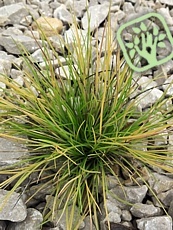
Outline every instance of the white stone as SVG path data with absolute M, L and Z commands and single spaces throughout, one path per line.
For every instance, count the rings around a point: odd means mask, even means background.
M 7 16 L 0 16 L 0 26 L 6 26 L 10 21 Z
M 16 58 L 13 60 L 13 64 L 19 68 L 22 68 L 22 65 L 24 61 L 22 57 L 18 57 L 20 58 Z
M 65 23 L 71 24 L 75 21 L 73 20 L 77 20 L 70 12 L 70 10 L 69 12 L 64 4 L 62 4 L 56 9 L 55 9 L 54 13 L 54 17 L 57 18 L 58 18 L 64 22 Z
M 6 84 L 2 82 L 0 82 L 0 97 L 6 87 Z
M 44 1 L 40 1 L 40 10 L 39 11 L 42 16 L 48 16 L 48 17 L 52 16 L 52 12 L 53 12 L 51 7 L 50 9 L 49 2 L 46 2 L 45 0 Z
M 134 216 L 139 218 L 146 217 L 151 217 L 156 216 L 160 214 L 161 214 L 161 209 L 159 207 L 155 207 L 153 204 L 149 205 L 140 203 L 135 203 L 130 210 L 133 215 Z
M 119 11 L 120 7 L 117 5 L 113 5 L 115 6 L 111 6 L 110 11 L 110 12 L 114 14 L 115 12 Z
M 171 189 L 165 192 L 161 193 L 160 192 L 157 196 L 157 197 L 164 205 L 165 206 L 167 207 L 171 205 L 170 204 L 173 199 L 173 189 Z
M 118 23 L 119 22 L 125 18 L 126 16 L 126 14 L 121 10 L 120 10 L 114 14 L 117 19 Z
M 153 9 L 151 7 L 139 5 L 140 6 L 135 7 L 135 12 L 136 12 L 142 16 L 142 15 L 153 12 Z
M 120 223 L 121 221 L 120 215 L 118 213 L 114 213 L 112 210 L 110 213 L 109 212 L 107 216 L 104 220 L 104 222 L 108 221 L 114 223 Z
M 10 74 L 10 70 L 12 65 L 11 61 L 5 59 L 1 59 L 0 57 L 0 74 L 10 75 L 8 74 Z
M 21 54 L 23 50 L 21 50 L 25 47 L 26 50 L 31 53 L 35 51 L 35 50 L 39 48 L 39 42 L 41 45 L 41 41 L 36 41 L 32 38 L 24 35 L 13 35 L 9 36 L 0 36 L 0 45 L 4 47 L 10 54 Z
M 30 25 L 32 22 L 32 17 L 33 16 L 29 15 L 25 17 L 20 21 L 20 24 L 26 26 L 30 26 Z
M 157 194 L 167 191 L 173 188 L 173 179 L 167 176 L 158 174 L 159 173 L 152 173 L 149 178 L 148 182 L 152 190 Z
M 4 138 L 0 138 L 0 166 L 13 164 L 14 163 L 18 162 L 21 157 L 26 155 L 27 154 L 27 150 L 25 146 L 17 142 L 8 140 Z
M 166 91 L 166 95 L 171 96 L 173 95 L 173 74 L 169 77 L 168 78 L 164 83 L 163 86 L 164 91 Z
M 132 220 L 132 216 L 130 212 L 127 210 L 122 210 L 121 219 L 125 221 L 131 221 Z
M 31 37 L 32 38 L 40 40 L 38 39 L 40 39 L 40 35 L 38 31 L 33 31 L 25 30 L 24 35 L 27 36 Z
M 170 216 L 157 216 L 159 217 L 155 217 L 143 218 L 136 221 L 137 222 L 137 226 L 139 230 L 172 230 L 172 220 Z
M 22 3 L 14 3 L 16 4 L 11 4 L 6 6 L 0 7 L 0 16 L 8 19 L 8 22 L 13 24 L 18 23 L 20 23 L 21 20 L 29 14 L 29 12 L 27 10 L 26 5 L 25 5 Z
M 17 77 L 22 77 L 23 76 L 23 72 L 21 70 L 15 69 L 12 68 L 10 74 L 10 76 L 14 79 L 19 78 Z
M 62 66 L 64 67 L 60 67 L 55 70 L 56 75 L 59 76 L 60 76 L 66 79 L 69 79 L 70 77 L 69 67 L 67 66 Z
M 40 49 L 39 49 L 35 51 L 35 52 L 31 54 L 32 60 L 35 62 L 44 62 L 45 61 L 44 52 L 44 48 Z M 46 55 L 49 55 L 50 60 L 52 60 L 54 56 L 53 53 L 53 51 L 47 48 L 46 49 Z
M 153 137 L 153 139 L 155 146 L 167 146 L 168 140 L 168 133 L 166 128 L 165 130 L 161 131 L 163 132 L 157 135 L 158 136 Z M 159 120 L 159 115 L 158 118 Z
M 55 36 L 51 36 L 49 39 L 51 43 L 51 44 L 55 50 L 56 51 L 62 53 L 64 49 L 64 43 L 63 36 L 59 35 L 57 36 L 56 34 Z
M 8 230 L 40 230 L 41 228 L 41 223 L 43 222 L 43 218 L 41 213 L 37 210 L 33 208 L 29 208 L 28 210 L 27 208 L 27 216 L 25 220 L 19 223 L 10 223 L 8 226 Z
M 140 86 L 142 90 L 147 90 L 148 89 L 155 88 L 157 85 L 157 83 L 151 79 L 147 77 L 143 76 L 139 78 L 137 82 L 139 86 Z
M 15 27 L 8 27 L 8 28 L 1 33 L 1 34 L 5 36 L 18 35 L 22 35 L 23 34 L 22 31 Z
M 106 200 L 106 205 L 108 212 L 112 212 L 117 213 L 120 215 L 121 215 L 121 209 L 118 207 L 114 205 L 116 204 L 113 204 L 110 200 Z
M 0 206 L 1 208 L 3 204 L 4 205 L 0 212 L 0 220 L 6 220 L 14 222 L 20 222 L 24 220 L 26 218 L 27 214 L 26 207 L 24 203 L 20 197 L 20 194 L 19 194 L 15 192 L 10 195 L 9 200 L 8 198 L 5 204 L 4 202 L 8 193 L 10 192 L 2 189 L 0 189 Z
M 172 26 L 173 24 L 173 20 L 169 12 L 169 8 L 167 7 L 165 8 L 161 8 L 157 9 L 157 13 L 161 14 L 164 18 L 168 26 Z
M 86 9 L 89 3 L 88 4 L 88 0 L 80 0 L 76 1 L 72 0 L 67 0 L 65 4 L 68 10 L 73 13 L 78 17 L 81 17 Z
M 128 2 L 124 2 L 123 7 L 123 12 L 127 14 L 134 13 L 135 13 L 134 9 L 134 5 L 133 7 L 132 3 Z
M 62 67 L 59 66 L 67 64 L 66 63 L 66 59 L 65 58 L 60 56 L 58 60 L 57 59 L 53 60 L 50 61 L 51 65 L 55 68 L 56 68 L 60 67 L 61 68 L 60 72 L 63 73 L 65 72 L 62 70 Z M 44 62 L 46 61 L 39 63 L 39 66 L 43 69 L 47 69 L 47 63 Z M 55 73 L 58 74 L 59 74 L 58 68 L 56 71 L 55 69 Z M 64 68 L 67 69 L 67 66 Z
M 23 76 L 17 76 L 14 80 L 15 83 L 16 81 L 17 85 L 22 86 L 24 85 L 24 81 Z
M 87 12 L 84 15 L 81 21 L 82 23 L 82 28 L 83 26 L 84 30 L 87 30 L 89 26 L 90 29 L 90 33 L 91 32 L 98 27 L 99 27 L 100 24 L 104 21 L 108 14 L 109 10 L 109 4 L 105 3 L 104 4 L 92 6 L 89 7 Z M 90 18 L 90 25 L 89 22 L 88 15 Z
M 142 202 L 144 198 L 146 195 L 148 189 L 146 185 L 141 185 L 143 186 L 123 186 L 123 188 L 119 186 L 117 186 L 114 188 L 108 191 L 107 195 L 107 199 L 108 199 L 112 202 L 117 206 L 124 209 L 129 207 L 127 203 L 125 202 L 134 203 L 138 203 Z M 119 199 L 126 201 L 124 202 L 125 203 L 119 201 Z M 117 196 L 117 200 L 116 198 Z
M 136 99 L 135 103 L 137 107 L 137 108 L 140 112 L 141 110 L 147 108 L 151 106 L 160 99 L 163 94 L 164 93 L 160 90 L 156 88 L 149 90 L 148 91 L 143 93 L 141 91 L 141 93 Z
M 67 31 L 66 30 L 64 35 L 65 41 L 65 43 L 71 44 L 72 43 L 77 42 L 78 37 L 79 39 L 79 40 L 81 43 L 81 45 L 85 43 L 87 35 L 88 34 L 87 31 L 81 29 L 77 29 L 73 24 Z
M 162 76 L 164 74 L 167 78 L 167 73 L 170 72 L 172 72 L 173 70 L 173 60 L 170 60 L 165 63 L 161 65 L 161 68 L 163 73 Z
M 30 88 L 33 94 L 34 94 L 37 98 L 39 94 L 35 87 L 31 85 Z
M 160 3 L 165 4 L 172 6 L 173 6 L 173 0 L 159 0 Z
M 114 5 L 120 5 L 125 2 L 124 1 L 124 0 L 111 0 L 111 4 Z M 98 0 L 98 2 L 102 4 L 106 2 L 110 3 L 110 0 Z

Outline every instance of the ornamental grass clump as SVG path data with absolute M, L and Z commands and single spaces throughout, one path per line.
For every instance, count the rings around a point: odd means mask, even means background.
M 3 91 L 0 100 L 0 119 L 1 129 L 0 136 L 20 141 L 26 145 L 29 153 L 17 163 L 0 169 L 0 174 L 10 175 L 8 179 L 0 184 L 0 188 L 8 188 L 12 183 L 11 193 L 15 191 L 30 178 L 35 178 L 28 181 L 26 190 L 34 184 L 38 188 L 28 201 L 42 189 L 50 188 L 51 200 L 50 205 L 45 206 L 44 215 L 45 221 L 54 220 L 58 210 L 62 211 L 57 222 L 66 214 L 66 225 L 68 230 L 77 229 L 85 216 L 90 215 L 90 222 L 95 224 L 97 230 L 99 227 L 98 213 L 101 212 L 99 204 L 103 202 L 106 215 L 108 214 L 106 206 L 106 194 L 108 190 L 108 176 L 113 175 L 121 185 L 124 174 L 136 184 L 136 176 L 141 178 L 147 184 L 143 178 L 142 167 L 150 168 L 157 167 L 169 172 L 173 171 L 171 163 L 172 153 L 169 149 L 167 144 L 155 144 L 155 139 L 165 135 L 165 131 L 169 132 L 172 124 L 172 108 L 166 110 L 164 106 L 166 102 L 165 94 L 154 104 L 143 112 L 137 108 L 140 103 L 139 98 L 135 93 L 138 86 L 132 71 L 124 60 L 112 35 L 109 24 L 105 26 L 102 39 L 93 38 L 89 30 L 85 35 L 80 31 L 75 23 L 73 30 L 73 41 L 62 42 L 62 49 L 61 54 L 56 52 L 50 41 L 43 33 L 41 50 L 44 58 L 44 67 L 37 65 L 24 48 L 20 49 L 24 62 L 23 72 L 24 86 L 21 86 L 8 76 L 1 76 L 1 81 L 5 83 L 7 87 Z M 76 207 L 79 209 L 80 217 L 78 221 L 74 223 L 73 219 Z M 52 61 L 49 52 L 51 48 L 54 57 Z M 64 58 L 62 63 L 62 55 Z

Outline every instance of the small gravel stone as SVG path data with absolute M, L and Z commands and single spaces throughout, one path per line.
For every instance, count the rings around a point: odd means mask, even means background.
M 39 42 L 41 45 L 41 42 L 37 41 L 36 41 L 32 38 L 28 36 L 22 35 L 12 35 L 10 36 L 0 36 L 0 45 L 4 47 L 10 54 L 21 54 L 22 49 L 21 45 L 29 52 L 31 53 L 35 51 L 35 50 L 39 48 Z
M 81 21 L 82 23 L 82 27 L 83 25 L 84 30 L 87 30 L 89 26 L 88 21 L 89 23 L 88 19 L 88 15 L 90 15 L 90 32 L 91 32 L 95 29 L 104 21 L 108 14 L 109 10 L 109 4 L 105 3 L 100 5 L 90 6 L 88 9 L 88 13 L 86 12 L 83 17 Z
M 121 208 L 129 208 L 129 205 L 125 204 L 127 203 L 119 202 L 116 198 L 116 197 L 120 198 L 122 200 L 126 201 L 130 203 L 141 203 L 143 200 L 146 194 L 148 189 L 146 185 L 142 185 L 141 187 L 133 186 L 126 187 L 124 186 L 123 188 L 118 186 L 108 191 L 107 196 L 108 199 L 115 205 Z
M 1 208 L 0 215 L 0 220 L 6 220 L 14 222 L 20 222 L 24 220 L 25 220 L 26 216 L 27 216 L 27 212 L 26 207 L 24 203 L 20 197 L 20 194 L 16 193 L 17 192 L 12 193 L 8 200 L 6 202 L 5 200 L 7 195 L 9 194 L 9 191 L 8 191 L 1 189 L 0 190 L 0 206 L 4 205 L 2 209 Z M 6 203 L 4 204 L 4 200 Z
M 32 60 L 35 62 L 44 62 L 45 56 L 44 58 L 43 50 L 39 49 L 37 50 L 31 54 Z M 54 56 L 53 55 L 53 51 L 52 51 L 48 49 L 47 48 L 46 53 L 46 54 L 50 56 L 48 57 L 52 60 Z
M 121 215 L 121 209 L 113 204 L 110 200 L 106 200 L 106 204 L 108 212 L 112 212 L 117 213 L 120 215 Z
M 161 64 L 161 68 L 163 72 L 166 76 L 167 77 L 168 77 L 167 74 L 169 71 L 171 73 L 173 70 L 173 60 L 170 60 L 168 61 L 162 65 Z
M 91 226 L 91 221 L 89 216 L 87 216 L 84 220 L 85 226 L 85 227 L 81 229 L 83 230 L 88 230 L 93 229 L 91 230 L 96 230 L 96 229 L 93 223 L 92 224 Z
M 74 41 L 76 41 L 78 35 L 81 42 L 81 46 L 83 44 L 85 39 L 87 35 L 87 31 L 80 29 L 76 29 L 76 28 L 72 26 L 73 27 L 70 27 L 67 31 L 66 30 L 64 35 L 65 43 L 72 44 L 70 43 L 74 43 Z
M 119 214 L 117 213 L 115 213 L 111 211 L 112 212 L 108 213 L 107 217 L 105 218 L 103 222 L 110 221 L 108 222 L 116 223 L 120 223 L 121 222 L 121 218 Z
M 135 13 L 134 6 L 133 7 L 132 3 L 128 2 L 124 2 L 123 7 L 123 11 L 126 15 L 127 14 L 133 13 L 131 14 Z
M 163 8 L 157 9 L 157 13 L 161 14 L 164 18 L 168 26 L 172 26 L 173 24 L 173 20 L 169 12 L 168 6 L 167 8 Z
M 157 86 L 157 83 L 153 80 L 148 77 L 142 76 L 143 77 L 139 78 L 138 83 L 139 87 L 143 90 L 145 90 L 153 88 Z
M 148 181 L 151 187 L 156 194 L 157 194 L 168 191 L 169 190 L 173 188 L 173 179 L 167 176 L 158 174 L 159 173 L 155 173 L 151 174 L 149 179 Z
M 161 211 L 161 209 L 157 207 L 156 207 L 153 205 L 152 204 L 150 205 L 139 203 L 135 203 L 130 210 L 133 215 L 134 216 L 140 218 L 145 217 L 149 217 L 156 216 L 160 215 Z
M 22 79 L 23 73 L 21 70 L 13 69 L 12 67 L 10 74 L 10 76 L 14 79 L 18 79 L 16 78 L 21 77 Z
M 167 192 L 159 193 L 157 197 L 158 197 L 158 198 L 164 205 L 165 206 L 167 207 L 171 205 L 170 204 L 173 199 L 173 189 L 168 190 Z
M 121 5 L 124 1 L 125 0 L 111 0 L 112 5 Z M 107 1 L 109 4 L 110 2 L 110 0 L 99 0 L 97 1 L 101 4 L 102 4 L 106 2 Z
M 114 14 L 117 19 L 118 22 L 122 21 L 126 16 L 126 14 L 121 10 L 120 10 Z
M 0 16 L 0 26 L 6 26 L 10 21 L 7 16 Z
M 21 20 L 28 15 L 27 6 L 22 3 L 14 3 L 16 4 L 12 4 L 0 7 L 0 13 L 1 17 L 5 18 L 2 20 L 7 20 L 6 23 L 7 24 L 11 24 L 20 23 Z
M 86 9 L 89 3 L 87 2 L 89 1 L 84 0 L 72 1 L 70 0 L 65 3 L 65 4 L 68 10 L 76 15 L 76 17 L 82 17 L 84 13 L 84 12 Z
M 72 24 L 74 21 L 74 19 L 71 13 L 67 10 L 66 5 L 62 4 L 56 9 L 55 9 L 54 13 L 54 17 L 57 18 L 58 18 L 65 23 L 70 24 Z
M 57 36 L 56 34 L 55 36 L 51 36 L 49 39 L 52 45 L 57 52 L 62 53 L 64 49 L 63 37 L 60 35 Z M 62 58 L 64 57 L 59 57 Z
M 18 35 L 22 35 L 23 33 L 21 30 L 15 27 L 10 27 L 8 28 L 1 33 L 1 34 L 5 36 Z
M 166 95 L 171 96 L 173 95 L 173 75 L 172 75 L 169 77 L 168 78 L 165 82 L 164 81 L 163 88 L 166 93 Z
M 53 220 L 50 221 L 54 224 L 54 226 L 60 227 L 59 228 L 62 230 L 67 230 L 66 213 L 63 213 L 62 215 L 63 209 L 59 209 L 61 210 L 58 210 L 58 212 L 55 212 L 55 216 Z M 73 221 L 73 225 L 72 229 L 76 229 L 73 227 L 80 221 L 82 217 L 80 215 L 79 210 L 76 206 L 75 208 L 71 206 L 68 207 L 68 212 L 70 216 L 71 210 L 72 209 L 74 208 L 73 213 L 74 211 Z M 83 220 L 80 224 L 79 229 L 81 229 L 85 227 L 85 224 Z M 60 218 L 61 216 L 61 220 Z
M 3 94 L 4 89 L 6 89 L 6 84 L 2 82 L 0 82 L 0 97 L 2 93 Z
M 19 223 L 12 223 L 8 226 L 8 230 L 40 230 L 42 229 L 41 226 L 42 221 L 43 223 L 43 218 L 41 213 L 37 210 L 33 208 L 29 208 L 28 210 L 27 208 L 27 216 L 25 220 Z
M 38 31 L 33 31 L 25 30 L 24 35 L 27 36 L 31 37 L 32 38 L 40 40 L 38 39 L 40 39 L 40 35 Z
M 52 7 L 51 9 L 49 4 L 47 3 L 50 3 L 45 1 L 45 0 L 40 2 L 38 3 L 40 3 L 40 7 L 39 12 L 42 16 L 49 16 L 47 17 L 51 16 L 53 11 L 52 12 Z
M 141 91 L 141 93 L 137 98 L 135 102 L 136 106 L 139 111 L 141 111 L 146 108 L 151 107 L 154 103 L 160 99 L 163 94 L 164 93 L 160 90 L 156 88 L 152 88 L 154 89 L 148 90 L 149 91 L 142 93 Z
M 139 230 L 172 230 L 172 221 L 171 217 L 167 216 L 159 216 L 157 217 L 143 218 L 136 221 L 137 222 L 137 226 Z
M 27 150 L 24 145 L 18 144 L 20 143 L 15 142 L 2 138 L 0 138 L 0 166 L 7 165 L 9 165 L 15 163 L 19 160 L 19 158 L 27 154 Z
M 173 6 L 173 0 L 160 0 L 160 3 L 165 4 L 172 6 Z
M 121 217 L 122 220 L 127 221 L 131 221 L 132 220 L 132 216 L 130 212 L 127 210 L 122 210 Z

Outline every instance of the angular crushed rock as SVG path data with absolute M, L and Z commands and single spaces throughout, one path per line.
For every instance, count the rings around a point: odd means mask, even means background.
M 167 216 L 159 216 L 157 217 L 143 218 L 136 221 L 137 222 L 137 226 L 139 230 L 172 230 L 172 221 L 171 217 Z
M 43 220 L 42 214 L 37 210 L 33 208 L 29 208 L 28 210 L 27 208 L 27 215 L 26 219 L 19 223 L 12 223 L 9 225 L 8 226 L 8 230 L 41 230 L 42 228 L 41 229 L 41 224 Z
M 19 222 L 24 221 L 27 215 L 27 211 L 26 206 L 21 198 L 19 193 L 15 193 L 15 192 L 10 195 L 9 199 L 7 199 L 7 195 L 10 193 L 8 191 L 1 189 L 0 190 L 0 207 L 2 207 L 2 209 L 0 211 L 0 220 L 6 220 L 14 222 Z
M 135 203 L 130 210 L 133 215 L 134 216 L 139 218 L 148 217 L 157 216 L 161 214 L 161 209 L 158 207 L 156 207 L 153 205 L 152 204 L 150 205 L 139 203 Z
M 8 165 L 16 163 L 19 159 L 20 158 L 28 153 L 27 148 L 26 150 L 25 146 L 13 141 L 8 140 L 4 138 L 0 138 L 0 166 Z

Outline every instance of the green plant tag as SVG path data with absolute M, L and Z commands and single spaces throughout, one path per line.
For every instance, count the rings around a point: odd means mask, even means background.
M 117 39 L 122 50 L 125 58 L 128 64 L 134 71 L 138 72 L 142 72 L 147 70 L 151 68 L 162 64 L 173 58 L 173 39 L 171 35 L 170 31 L 164 19 L 160 14 L 156 13 L 150 13 L 145 15 L 124 24 L 120 27 L 117 33 Z M 169 54 L 164 57 L 159 57 L 159 49 L 166 49 L 166 41 L 169 46 L 168 51 L 171 46 Z M 131 41 L 126 42 L 124 39 L 126 32 L 131 33 L 132 37 Z M 146 65 L 140 65 L 142 60 L 145 60 Z M 139 60 L 138 62 L 134 60 Z

